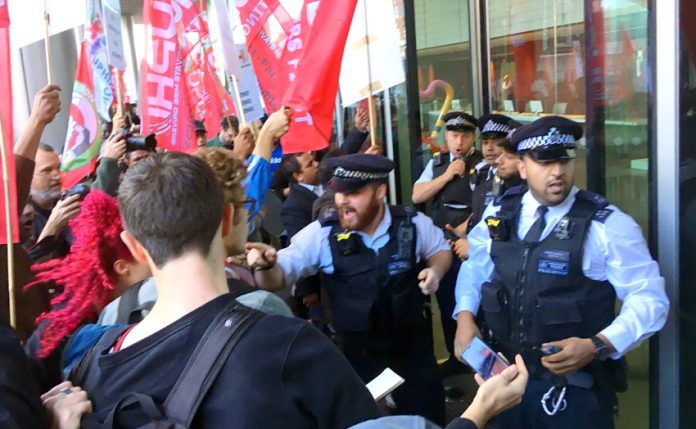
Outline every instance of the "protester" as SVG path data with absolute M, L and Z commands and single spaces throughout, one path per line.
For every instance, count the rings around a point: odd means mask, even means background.
M 152 156 L 128 170 L 119 189 L 119 201 L 126 231 L 121 235 L 137 261 L 148 262 L 155 279 L 159 299 L 151 311 L 141 322 L 129 328 L 106 332 L 71 381 L 88 392 L 94 413 L 83 418 L 101 423 L 128 391 L 151 396 L 158 404 L 164 399 L 199 343 L 200 338 L 218 315 L 230 311 L 240 315 L 250 311 L 236 305 L 228 290 L 224 269 L 224 235 L 234 224 L 235 206 L 223 204 L 223 193 L 213 172 L 203 161 L 192 156 L 171 152 Z M 216 428 L 232 424 L 239 428 L 280 427 L 290 428 L 329 427 L 345 427 L 379 415 L 374 401 L 361 381 L 329 340 L 303 321 L 279 316 L 266 316 L 258 319 L 236 343 L 220 372 L 196 413 L 196 428 Z M 122 425 L 127 426 L 144 417 L 136 408 L 127 413 L 116 412 Z
M 197 147 L 200 148 L 207 146 L 208 136 L 207 131 L 203 122 L 198 120 L 194 120 L 194 131 L 195 131 Z
M 52 260 L 33 266 L 36 279 L 27 285 L 24 289 L 36 287 L 44 288 L 55 287 L 57 291 L 56 295 L 51 301 L 51 310 L 36 319 L 39 326 L 24 346 L 29 356 L 36 360 L 41 372 L 43 387 L 53 386 L 62 379 L 62 353 L 68 338 L 83 324 L 95 321 L 98 314 L 106 304 L 123 293 L 127 288 L 149 277 L 149 269 L 146 264 L 135 261 L 120 238 L 123 229 L 116 199 L 98 190 L 93 190 L 85 197 L 80 215 L 71 221 L 70 225 L 75 234 L 75 240 L 69 254 L 65 258 Z
M 59 86 L 48 85 L 40 90 L 34 97 L 32 108 L 27 124 L 21 133 L 14 146 L 15 176 L 16 180 L 17 202 L 28 201 L 35 163 L 34 162 L 42 134 L 47 124 L 51 123 L 60 109 Z M 26 252 L 20 246 L 14 245 L 14 259 L 15 289 L 17 324 L 17 332 L 20 338 L 26 339 L 34 329 L 34 318 L 48 307 L 48 297 L 45 291 L 36 291 L 22 292 L 21 287 L 31 279 L 29 268 L 31 262 Z M 7 273 L 7 269 L 1 269 L 0 274 L 0 321 L 9 322 L 9 301 Z M 3 262 L 7 260 L 7 247 L 3 244 L 0 248 L 0 257 Z M 22 206 L 18 204 L 20 211 Z
M 207 146 L 212 147 L 226 147 L 229 149 L 234 149 L 235 140 L 240 131 L 238 117 L 231 115 L 223 118 L 220 122 L 220 132 L 212 139 L 208 141 Z

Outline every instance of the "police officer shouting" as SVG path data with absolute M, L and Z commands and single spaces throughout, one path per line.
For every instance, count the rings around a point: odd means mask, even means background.
M 414 184 L 412 198 L 414 204 L 420 204 L 432 200 L 431 216 L 435 225 L 443 229 L 447 237 L 454 240 L 458 237 L 452 230 L 465 231 L 466 226 L 465 222 L 472 212 L 472 197 L 471 176 L 475 170 L 475 166 L 484 159 L 474 146 L 476 140 L 477 118 L 464 112 L 454 111 L 445 115 L 445 138 L 449 152 L 436 153 L 426 166 L 421 176 Z M 440 284 L 437 299 L 442 314 L 451 314 L 454 308 L 454 287 L 459 269 L 459 259 L 455 258 L 449 271 Z M 453 354 L 452 346 L 457 325 L 448 316 L 441 318 L 446 345 L 451 355 L 449 369 L 459 366 Z
M 414 210 L 382 203 L 387 191 L 387 178 L 394 165 L 389 159 L 378 155 L 356 154 L 328 160 L 334 173 L 327 187 L 336 191 L 336 211 L 310 224 L 292 238 L 290 246 L 277 252 L 277 264 L 273 265 L 275 253 L 261 244 L 252 244 L 247 259 L 260 286 L 291 285 L 299 279 L 322 272 L 334 325 L 346 357 L 365 382 L 369 382 L 388 367 L 405 379 L 405 383 L 393 392 L 396 414 L 418 414 L 444 425 L 445 417 L 443 388 L 436 370 L 430 316 L 425 306 L 425 296 L 436 292 L 441 279 L 451 264 L 451 253 L 440 229 L 426 216 Z
M 500 416 L 499 428 L 614 428 L 613 415 L 617 391 L 623 388 L 621 357 L 664 326 L 669 306 L 658 265 L 651 257 L 639 227 L 633 219 L 598 195 L 573 187 L 576 141 L 582 137 L 582 128 L 576 123 L 563 117 L 547 116 L 516 130 L 510 138 L 520 154 L 519 171 L 529 186 L 512 188 L 488 206 L 480 223 L 469 234 L 471 249 L 468 260 L 462 264 L 456 288 L 457 302 L 454 314 L 458 324 L 455 347 L 459 355 L 479 332 L 473 320 L 480 304 L 496 347 L 508 357 L 520 352 L 529 368 L 530 380 L 521 404 Z M 614 310 L 616 296 L 623 302 L 617 317 Z

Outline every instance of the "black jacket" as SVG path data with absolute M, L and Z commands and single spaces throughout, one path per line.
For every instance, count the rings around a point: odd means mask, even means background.
M 18 429 L 45 428 L 49 427 L 48 420 L 43 408 L 39 397 L 40 393 L 37 384 L 30 371 L 28 361 L 13 330 L 8 325 L 0 324 L 0 427 L 6 429 Z

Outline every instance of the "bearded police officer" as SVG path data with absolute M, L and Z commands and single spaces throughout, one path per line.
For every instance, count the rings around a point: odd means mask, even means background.
M 465 230 L 465 222 L 471 213 L 472 197 L 471 177 L 475 170 L 475 166 L 482 161 L 482 155 L 473 147 L 476 140 L 477 118 L 464 112 L 454 111 L 445 115 L 445 136 L 448 152 L 435 153 L 433 159 L 429 161 L 420 177 L 414 184 L 412 198 L 414 205 L 432 201 L 430 214 L 435 225 L 442 228 L 448 238 L 455 239 L 456 235 L 451 231 L 461 225 Z M 455 258 L 449 272 L 442 280 L 437 296 L 438 304 L 442 314 L 450 314 L 454 308 L 454 287 L 459 267 L 459 259 Z M 457 325 L 448 316 L 441 318 L 446 345 L 451 355 L 448 367 L 460 366 L 453 355 L 452 345 Z
M 520 175 L 529 185 L 511 189 L 488 206 L 481 221 L 469 234 L 471 251 L 459 274 L 456 291 L 457 303 L 454 315 L 458 323 L 455 347 L 459 355 L 479 333 L 473 319 L 480 305 L 497 348 L 509 358 L 520 352 L 529 368 L 530 380 L 522 403 L 499 417 L 499 428 L 612 428 L 617 389 L 625 388 L 621 357 L 661 328 L 666 320 L 669 304 L 657 263 L 651 258 L 640 228 L 632 218 L 600 196 L 573 186 L 576 142 L 582 135 L 582 128 L 572 120 L 550 115 L 516 130 L 510 138 L 521 156 Z M 616 296 L 623 302 L 620 313 L 616 317 L 614 307 Z
M 365 382 L 369 382 L 388 367 L 405 379 L 405 383 L 392 393 L 396 414 L 418 414 L 443 425 L 445 417 L 443 388 L 436 371 L 430 317 L 425 304 L 425 296 L 435 292 L 442 277 L 450 267 L 451 253 L 440 229 L 426 216 L 411 209 L 384 204 L 388 175 L 395 165 L 388 159 L 379 155 L 356 154 L 328 160 L 334 173 L 327 187 L 336 191 L 336 211 L 310 224 L 292 238 L 290 246 L 277 252 L 277 265 L 273 266 L 274 252 L 255 244 L 247 260 L 255 269 L 255 277 L 258 285 L 291 285 L 299 279 L 322 272 L 335 327 L 345 355 Z

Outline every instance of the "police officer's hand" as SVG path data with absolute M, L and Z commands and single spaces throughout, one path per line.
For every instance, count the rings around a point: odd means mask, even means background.
M 247 265 L 252 270 L 264 270 L 272 268 L 276 264 L 277 256 L 276 249 L 263 243 L 254 242 L 246 243 L 247 255 Z
M 451 162 L 446 170 L 445 175 L 451 180 L 457 176 L 464 176 L 466 166 L 464 160 L 458 159 Z
M 515 359 L 515 364 L 507 368 L 501 373 L 492 377 L 484 382 L 480 375 L 476 374 L 475 378 L 480 387 L 472 403 L 461 416 L 472 421 L 480 428 L 485 426 L 487 421 L 499 413 L 519 404 L 525 391 L 529 375 L 521 356 L 517 355 Z
M 450 224 L 445 224 L 445 229 L 451 232 L 455 235 L 460 238 L 464 238 L 467 236 L 467 232 L 468 226 L 473 214 L 470 214 L 465 221 L 454 227 Z
M 468 259 L 468 255 L 470 248 L 467 238 L 461 238 L 455 241 L 449 239 L 448 243 L 452 248 L 453 252 L 462 260 Z
M 419 285 L 421 292 L 425 295 L 429 295 L 433 294 L 438 291 L 440 278 L 438 276 L 432 268 L 424 268 L 418 275 Z
M 463 362 L 461 355 L 468 346 L 474 337 L 482 337 L 476 323 L 473 314 L 467 311 L 462 311 L 457 314 L 457 328 L 454 341 L 454 353 L 456 358 Z
M 574 337 L 563 340 L 544 344 L 542 346 L 554 346 L 560 348 L 560 351 L 552 355 L 546 356 L 541 359 L 542 365 L 548 369 L 554 374 L 563 376 L 575 372 L 589 364 L 593 360 L 595 347 L 591 339 Z

